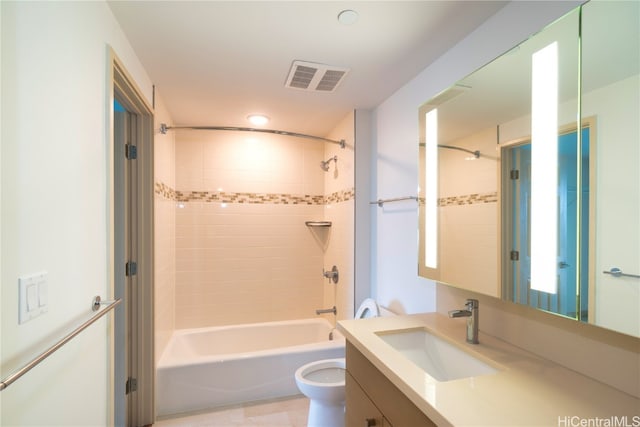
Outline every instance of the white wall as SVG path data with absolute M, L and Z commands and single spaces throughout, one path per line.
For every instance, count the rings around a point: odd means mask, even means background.
M 636 75 L 589 93 L 583 97 L 583 117 L 596 116 L 594 151 L 596 155 L 596 183 L 592 184 L 596 194 L 596 235 L 597 247 L 595 255 L 595 304 L 596 315 L 595 322 L 599 325 L 636 336 L 640 336 L 640 287 L 636 278 L 605 275 L 600 272 L 617 267 L 630 274 L 640 274 L 640 208 L 640 192 L 638 188 L 640 181 L 640 170 L 638 166 L 640 159 L 640 128 L 638 124 L 640 109 L 638 98 L 640 91 L 640 76 Z
M 372 294 L 372 270 L 371 266 L 372 246 L 372 236 L 374 232 L 371 219 L 373 210 L 370 204 L 372 197 L 371 187 L 372 183 L 370 171 L 374 169 L 373 149 L 373 141 L 372 110 L 357 109 L 354 115 L 354 143 L 355 147 L 354 156 L 354 180 L 355 184 L 354 207 L 354 215 L 355 219 L 354 228 L 354 295 L 353 306 L 354 314 L 364 299 L 369 298 Z
M 151 83 L 108 8 L 105 2 L 3 2 L 1 6 L 2 28 L 2 193 L 1 229 L 2 233 L 1 365 L 3 377 L 90 316 L 91 301 L 94 295 L 110 296 L 107 264 L 108 248 L 107 160 L 108 156 L 107 125 L 107 46 L 111 45 L 147 98 L 151 99 Z M 102 319 L 2 393 L 0 425 L 109 425 L 111 414 L 109 339 L 108 321 Z M 18 276 L 44 270 L 48 272 L 49 312 L 24 324 L 18 325 Z
M 417 203 L 413 201 L 402 201 L 379 206 L 375 204 L 370 205 L 372 226 L 372 295 L 379 304 L 397 313 L 411 313 L 431 311 L 435 310 L 435 288 L 433 283 L 417 276 L 418 267 L 417 256 L 418 234 Z M 395 198 L 416 195 L 418 183 L 418 143 L 417 108 L 429 95 L 418 101 L 412 93 L 398 93 L 377 108 L 374 114 L 375 127 L 374 132 L 375 146 L 373 154 L 376 162 L 372 172 L 373 182 L 371 190 L 372 200 Z

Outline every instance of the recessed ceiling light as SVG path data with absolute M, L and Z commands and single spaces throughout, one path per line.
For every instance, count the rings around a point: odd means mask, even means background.
M 351 25 L 355 23 L 358 19 L 359 15 L 356 11 L 347 9 L 342 11 L 338 14 L 338 20 L 341 24 L 346 25 Z
M 269 122 L 269 118 L 267 116 L 260 114 L 254 114 L 247 116 L 247 118 L 252 125 L 260 126 L 264 125 Z

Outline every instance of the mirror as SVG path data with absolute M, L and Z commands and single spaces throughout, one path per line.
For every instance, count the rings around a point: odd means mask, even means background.
M 443 283 L 503 299 L 640 337 L 640 265 L 640 126 L 640 36 L 637 23 L 640 18 L 640 5 L 636 2 L 611 2 L 592 0 L 425 103 L 419 110 L 420 160 L 420 216 L 419 275 Z

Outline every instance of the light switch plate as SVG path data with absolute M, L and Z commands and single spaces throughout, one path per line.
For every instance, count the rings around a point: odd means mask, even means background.
M 22 324 L 48 311 L 48 295 L 47 272 L 38 273 L 22 276 L 18 278 L 19 292 L 19 324 Z

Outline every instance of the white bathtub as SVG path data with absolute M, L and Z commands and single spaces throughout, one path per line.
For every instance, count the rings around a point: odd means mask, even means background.
M 162 355 L 157 368 L 156 391 L 156 411 L 158 416 L 188 412 L 227 405 L 294 395 L 299 394 L 294 377 L 296 368 L 312 361 L 329 358 L 344 357 L 345 339 L 335 330 L 333 341 L 328 338 L 333 326 L 324 319 L 304 319 L 300 320 L 192 329 L 176 330 Z

